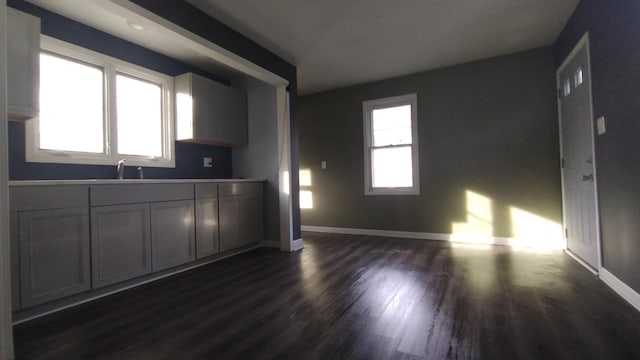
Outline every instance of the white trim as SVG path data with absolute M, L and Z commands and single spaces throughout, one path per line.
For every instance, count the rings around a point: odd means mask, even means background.
M 6 24 L 6 0 L 0 0 L 0 143 L 2 147 L 0 151 L 0 359 L 12 359 L 14 355 L 11 320 L 12 318 L 11 309 L 10 245 L 9 226 L 8 155 L 7 138 L 7 104 L 6 67 L 7 61 Z
M 104 73 L 104 95 L 105 107 L 103 137 L 104 144 L 103 153 L 91 153 L 67 151 L 40 150 L 39 127 L 39 117 L 26 122 L 25 138 L 26 162 L 83 164 L 113 165 L 122 158 L 127 158 L 127 165 L 154 167 L 175 167 L 174 111 L 173 77 L 100 53 L 57 39 L 45 35 L 41 35 L 40 49 L 55 55 L 66 57 L 73 61 L 82 62 L 102 68 Z M 118 154 L 116 150 L 117 142 L 117 131 L 115 82 L 118 74 L 128 76 L 159 85 L 162 92 L 162 127 L 161 131 L 162 141 L 162 157 L 152 157 Z
M 152 282 L 178 274 L 187 271 L 233 256 L 262 247 L 258 245 L 219 257 L 215 259 L 187 267 L 179 270 L 164 274 L 130 285 L 111 291 L 85 299 L 69 304 L 60 307 L 49 311 L 44 312 L 13 322 L 13 326 L 19 324 L 70 308 L 102 298 Z
M 592 94 L 593 78 L 591 72 L 590 47 L 589 33 L 587 30 L 578 42 L 556 71 L 556 83 L 557 89 L 561 89 L 561 82 L 560 75 L 581 49 L 585 45 L 587 54 L 587 64 L 589 84 L 588 89 L 591 142 L 591 151 L 592 155 L 594 196 L 595 228 L 597 251 L 597 262 L 595 271 L 598 272 L 602 269 L 602 257 L 600 221 L 597 170 L 597 165 L 595 149 L 595 138 L 593 122 L 594 118 L 593 113 L 593 99 Z M 564 159 L 562 125 L 562 115 L 561 102 L 559 99 L 557 103 L 559 134 L 560 159 Z M 565 203 L 566 198 L 564 169 L 561 165 L 561 191 L 563 207 L 563 222 L 562 227 L 564 232 L 567 227 L 565 221 L 567 217 Z M 572 256 L 582 264 L 586 266 L 588 270 L 593 271 L 592 267 L 572 254 Z M 568 243 L 564 246 L 568 249 Z M 567 241 L 565 236 L 565 242 Z
M 640 294 L 633 289 L 627 285 L 606 269 L 607 268 L 601 267 L 599 275 L 601 280 L 605 283 L 610 287 L 624 299 L 629 303 L 636 308 L 636 310 L 640 311 Z
M 289 94 L 284 86 L 277 87 L 277 119 L 278 141 L 278 173 L 279 195 L 280 235 L 280 247 L 281 251 L 288 252 L 294 251 L 293 240 L 292 202 L 291 195 L 291 144 Z
M 417 108 L 418 106 L 417 93 L 364 101 L 362 104 L 363 117 L 364 155 L 364 195 L 420 195 L 419 160 L 418 127 Z M 411 109 L 411 128 L 412 144 L 401 145 L 404 147 L 411 146 L 413 186 L 409 187 L 387 188 L 374 188 L 372 184 L 371 152 L 374 147 L 372 144 L 372 132 L 371 127 L 373 110 L 406 105 L 410 105 Z
M 302 237 L 301 239 L 297 239 L 292 242 L 292 252 L 298 251 L 304 248 L 303 241 Z
M 438 233 L 416 232 L 384 230 L 331 227 L 307 226 L 302 226 L 302 231 L 325 233 L 374 236 L 400 238 L 427 240 L 433 240 L 455 242 L 479 244 L 501 245 L 512 246 L 517 243 L 518 238 L 495 237 L 491 236 L 475 235 L 462 235 Z
M 280 242 L 278 241 L 264 241 L 263 245 L 264 247 L 275 248 L 280 249 Z

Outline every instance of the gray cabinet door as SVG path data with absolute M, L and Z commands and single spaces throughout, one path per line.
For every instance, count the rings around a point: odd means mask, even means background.
M 218 197 L 212 197 L 210 198 L 204 198 L 196 199 L 196 255 L 198 259 L 215 254 L 219 252 L 218 214 Z
M 242 219 L 243 223 L 243 245 L 258 242 L 264 240 L 263 207 L 262 196 L 253 196 L 242 199 L 241 206 L 243 215 Z
M 177 140 L 182 140 L 226 146 L 245 146 L 248 141 L 248 125 L 247 98 L 246 93 L 193 73 L 187 73 L 176 77 L 174 82 L 176 94 L 177 118 Z
M 151 203 L 152 250 L 153 248 L 152 265 L 153 271 L 159 271 L 195 260 L 195 243 L 194 204 L 193 200 L 187 200 L 185 201 L 176 201 L 156 203 Z
M 7 85 L 12 90 L 7 92 L 8 114 L 10 119 L 25 120 L 37 117 L 39 113 L 39 71 L 40 33 L 40 19 L 35 16 L 7 7 Z
M 21 302 L 22 308 L 40 304 L 74 294 L 80 293 L 90 289 L 90 263 L 89 212 L 88 208 L 70 208 L 66 209 L 31 211 L 22 212 L 18 214 L 20 265 L 20 276 Z
M 10 245 L 11 257 L 10 261 L 11 271 L 12 310 L 15 311 L 20 309 L 20 281 L 19 277 L 20 273 L 19 250 L 19 242 L 18 213 L 16 212 L 10 212 Z
M 240 215 L 240 202 L 238 197 L 221 197 L 219 202 L 220 212 L 219 214 L 220 224 L 219 234 L 220 238 L 220 247 L 221 251 L 226 251 L 234 249 L 240 246 L 241 242 Z
M 131 204 L 97 207 L 92 207 L 91 211 L 92 277 L 94 288 L 98 288 L 143 275 L 151 272 L 151 252 L 150 219 L 150 210 L 148 204 Z
M 225 251 L 230 250 L 250 244 L 259 242 L 263 240 L 263 222 L 262 197 L 257 195 L 250 196 L 233 196 L 220 198 L 220 243 L 221 251 Z

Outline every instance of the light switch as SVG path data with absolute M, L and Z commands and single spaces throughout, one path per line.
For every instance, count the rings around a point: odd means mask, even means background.
M 326 169 L 326 161 L 321 161 L 321 169 Z
M 212 158 L 210 157 L 204 157 L 203 160 L 203 167 L 207 168 L 211 168 L 212 166 Z
M 604 116 L 602 116 L 597 119 L 597 131 L 598 135 L 601 135 L 605 133 L 606 131 L 605 120 Z

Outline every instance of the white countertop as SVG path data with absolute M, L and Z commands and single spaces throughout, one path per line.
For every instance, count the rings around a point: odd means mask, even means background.
M 87 185 L 138 184 L 155 184 L 178 183 L 205 183 L 254 182 L 261 182 L 266 180 L 263 178 L 255 178 L 253 179 L 90 179 L 68 180 L 17 180 L 9 181 L 9 186 L 40 186 L 63 185 Z

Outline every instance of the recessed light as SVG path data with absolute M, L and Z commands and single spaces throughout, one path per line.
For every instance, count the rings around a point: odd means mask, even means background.
M 145 29 L 144 26 L 136 22 L 129 20 L 127 20 L 127 24 L 133 29 L 138 31 L 142 31 Z

